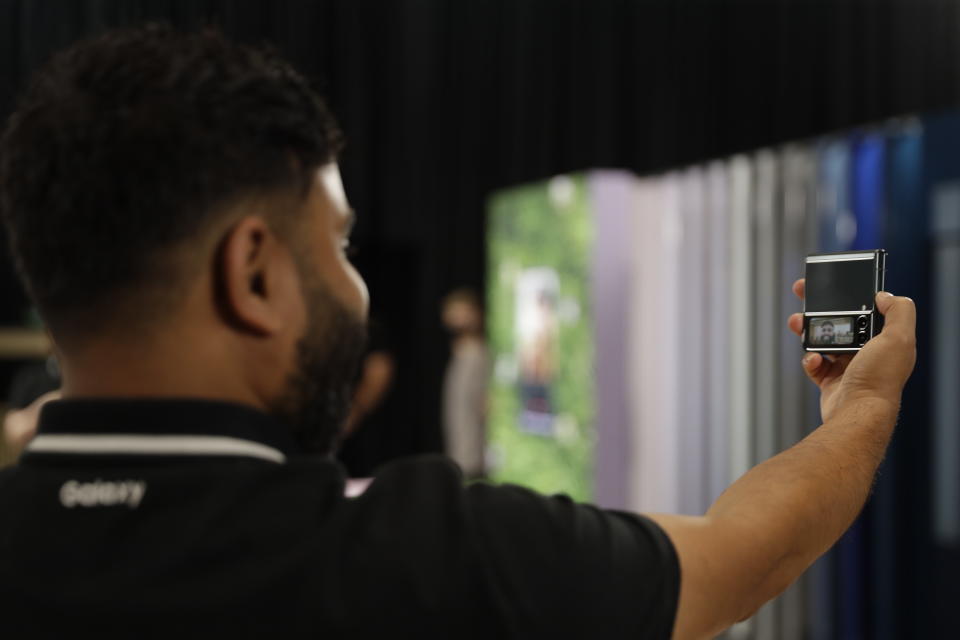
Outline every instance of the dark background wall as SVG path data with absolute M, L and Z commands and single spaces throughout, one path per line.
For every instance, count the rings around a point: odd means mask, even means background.
M 441 295 L 458 285 L 484 286 L 484 202 L 491 189 L 588 167 L 626 167 L 641 173 L 828 131 L 913 111 L 929 111 L 956 104 L 960 89 L 960 7 L 951 1 L 673 0 L 244 0 L 0 0 L 0 114 L 6 115 L 28 75 L 54 51 L 83 36 L 117 25 L 160 20 L 187 27 L 217 25 L 238 40 L 275 43 L 302 71 L 319 80 L 348 137 L 348 147 L 341 161 L 348 192 L 360 215 L 358 263 L 371 284 L 375 313 L 398 355 L 400 377 L 391 402 L 389 419 L 370 455 L 385 456 L 439 448 L 438 393 L 447 352 L 436 310 Z M 0 324 L 20 323 L 27 304 L 4 260 L 0 273 Z

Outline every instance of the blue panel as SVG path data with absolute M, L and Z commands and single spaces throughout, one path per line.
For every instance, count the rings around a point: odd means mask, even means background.
M 943 466 L 951 463 L 944 457 L 954 445 L 957 425 L 950 431 L 937 427 L 944 407 L 942 398 L 937 396 L 945 373 L 937 370 L 942 365 L 944 353 L 953 349 L 949 341 L 942 342 L 938 331 L 944 306 L 955 302 L 958 286 L 955 281 L 950 298 L 930 287 L 935 284 L 939 290 L 949 252 L 942 233 L 937 235 L 935 244 L 930 231 L 932 226 L 942 227 L 951 221 L 949 208 L 944 201 L 945 191 L 954 190 L 960 178 L 960 116 L 951 114 L 925 119 L 924 124 L 924 216 L 910 220 L 910 229 L 903 229 L 904 233 L 910 233 L 911 247 L 915 250 L 912 267 L 917 286 L 915 298 L 919 310 L 918 337 L 918 367 L 913 377 L 909 396 L 904 399 L 904 416 L 917 421 L 919 433 L 901 436 L 911 438 L 916 477 L 911 479 L 911 492 L 922 496 L 917 505 L 910 504 L 917 520 L 911 548 L 901 550 L 912 555 L 908 578 L 915 590 L 915 612 L 910 612 L 925 624 L 921 629 L 923 637 L 955 637 L 960 618 L 958 579 L 960 568 L 960 549 L 951 545 L 932 528 L 950 524 L 944 517 L 944 473 L 954 471 Z M 930 208 L 931 200 L 938 205 L 936 213 Z M 954 317 L 953 330 L 959 325 Z M 938 272 L 932 269 L 934 261 Z
M 903 536 L 897 530 L 904 527 L 904 516 L 898 502 L 898 492 L 902 492 L 902 436 L 897 436 L 881 466 L 872 500 L 871 543 L 872 590 L 870 595 L 873 613 L 871 628 L 872 637 L 878 640 L 893 640 L 911 635 L 904 626 L 910 618 L 898 589 L 902 591 L 903 567 L 898 545 Z M 900 293 L 907 292 L 904 277 L 906 266 L 901 244 L 895 236 L 903 222 L 915 217 L 923 207 L 922 162 L 923 137 L 921 128 L 916 123 L 900 129 L 889 136 L 884 160 L 886 181 L 885 222 L 881 244 L 891 252 L 890 268 L 887 275 L 887 289 Z
M 880 249 L 884 192 L 884 140 L 878 135 L 868 135 L 855 142 L 851 172 L 851 206 L 856 225 L 856 234 L 849 249 Z M 839 637 L 843 640 L 856 640 L 873 636 L 867 629 L 868 612 L 867 569 L 868 522 L 870 518 L 869 507 L 843 537 L 837 547 L 839 569 L 838 574 L 840 598 Z
M 836 140 L 823 145 L 820 152 L 818 174 L 819 250 L 825 252 L 849 250 L 856 236 L 856 221 L 850 209 L 850 149 L 846 140 Z
M 856 235 L 853 242 L 853 249 L 872 249 L 881 248 L 884 203 L 885 195 L 884 173 L 885 165 L 885 144 L 883 136 L 874 134 L 863 137 L 855 146 L 852 188 L 853 211 L 856 222 Z
M 817 166 L 817 235 L 819 251 L 842 251 L 850 248 L 856 236 L 857 224 L 851 209 L 850 194 L 851 151 L 847 141 L 841 139 L 823 143 L 818 151 Z M 810 637 L 814 640 L 832 640 L 841 626 L 842 596 L 837 587 L 836 580 L 839 553 L 836 549 L 829 552 L 812 566 L 808 583 Z M 811 422 L 811 428 L 819 424 L 819 406 L 812 410 L 817 419 Z

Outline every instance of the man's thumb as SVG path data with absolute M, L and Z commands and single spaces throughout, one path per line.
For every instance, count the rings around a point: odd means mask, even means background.
M 916 311 L 914 303 L 910 298 L 894 296 L 887 292 L 879 292 L 876 297 L 877 308 L 884 317 L 884 326 L 883 333 L 904 339 L 915 340 Z

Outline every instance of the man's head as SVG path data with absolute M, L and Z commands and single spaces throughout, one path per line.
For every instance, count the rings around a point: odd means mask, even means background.
M 250 401 L 291 422 L 305 446 L 327 451 L 345 414 L 350 382 L 362 351 L 367 303 L 366 288 L 344 255 L 352 218 L 335 163 L 342 137 L 329 111 L 303 78 L 273 53 L 233 44 L 214 32 L 181 34 L 161 26 L 113 32 L 80 44 L 55 57 L 33 80 L 0 142 L 0 204 L 19 272 L 64 356 L 67 386 L 82 388 L 95 369 L 109 379 L 111 372 L 103 354 L 112 354 L 117 368 L 127 365 L 135 378 L 131 352 L 137 350 L 156 372 L 167 362 L 202 369 L 207 362 L 224 377 L 214 395 Z M 158 396 L 166 388 L 192 395 L 168 375 L 154 376 Z M 198 383 L 195 395 L 211 395 Z
M 822 323 L 821 328 L 822 335 L 826 337 L 832 337 L 834 333 L 834 324 L 830 321 L 826 321 Z
M 825 344 L 834 343 L 834 333 L 835 329 L 833 323 L 827 319 L 819 326 L 819 339 L 821 343 Z
M 444 299 L 441 311 L 441 318 L 445 327 L 454 335 L 479 334 L 483 327 L 483 314 L 479 298 L 472 289 L 461 288 L 453 291 Z

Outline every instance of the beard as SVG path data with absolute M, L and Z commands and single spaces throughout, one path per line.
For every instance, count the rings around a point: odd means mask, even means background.
M 308 315 L 307 328 L 297 345 L 296 364 L 288 379 L 285 394 L 272 405 L 270 413 L 289 425 L 297 442 L 306 453 L 328 454 L 334 451 L 349 413 L 360 364 L 365 352 L 368 332 L 366 322 L 350 312 L 344 305 L 319 284 L 313 283 L 304 286 Z

